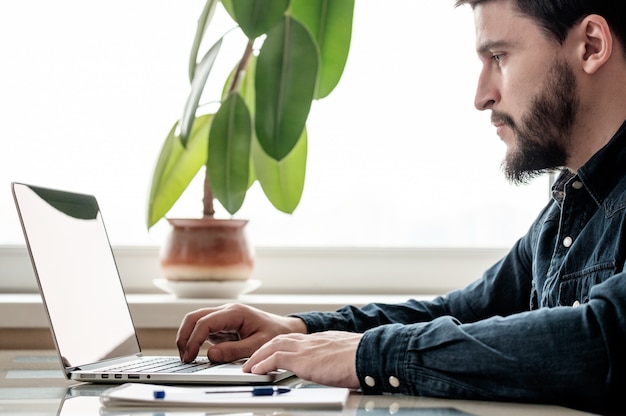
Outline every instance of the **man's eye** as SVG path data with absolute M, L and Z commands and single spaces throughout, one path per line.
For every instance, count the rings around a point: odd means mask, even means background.
M 499 54 L 495 54 L 491 56 L 493 57 L 492 58 L 495 62 L 500 63 L 501 63 L 503 59 L 503 55 Z

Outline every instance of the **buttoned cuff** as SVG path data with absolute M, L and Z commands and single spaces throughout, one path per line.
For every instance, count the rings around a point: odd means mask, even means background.
M 392 324 L 378 327 L 365 332 L 357 348 L 356 361 L 356 369 L 363 394 L 398 393 L 406 393 L 411 389 L 409 381 L 405 379 L 407 361 L 408 339 L 408 327 L 400 324 Z

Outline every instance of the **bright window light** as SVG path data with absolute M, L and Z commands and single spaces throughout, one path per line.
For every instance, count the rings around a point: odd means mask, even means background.
M 308 123 L 309 147 L 307 179 L 302 200 L 294 215 L 279 214 L 265 199 L 256 184 L 236 217 L 250 219 L 248 232 L 255 245 L 295 247 L 507 247 L 523 234 L 548 198 L 548 178 L 542 178 L 522 188 L 506 183 L 500 168 L 505 149 L 489 122 L 489 115 L 472 107 L 479 66 L 474 50 L 473 12 L 467 7 L 455 9 L 451 0 L 361 0 L 356 2 L 352 46 L 346 70 L 337 89 L 327 98 L 314 104 Z M 92 2 L 76 0 L 26 0 L 0 3 L 0 52 L 3 60 L 0 87 L 2 149 L 0 159 L 0 244 L 24 244 L 8 184 L 17 181 L 95 194 L 100 201 L 112 243 L 117 246 L 160 245 L 168 226 L 162 221 L 148 233 L 145 226 L 145 207 L 153 168 L 164 137 L 180 114 L 188 91 L 187 59 L 203 0 L 151 0 Z M 172 211 L 171 216 L 199 216 L 202 208 L 199 180 Z

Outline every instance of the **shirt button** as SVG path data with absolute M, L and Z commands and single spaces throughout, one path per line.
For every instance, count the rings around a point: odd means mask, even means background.
M 374 378 L 370 376 L 366 376 L 364 380 L 366 385 L 370 387 L 374 387 L 376 384 L 376 382 Z
M 393 376 L 390 376 L 389 379 L 389 383 L 392 387 L 397 388 L 400 386 L 400 381 L 397 377 Z
M 572 305 L 572 307 L 576 308 L 580 306 L 580 303 L 577 299 Z
M 583 185 L 582 182 L 578 181 L 576 181 L 572 183 L 572 188 L 578 190 L 582 189 Z
M 564 238 L 562 243 L 564 247 L 569 248 L 572 244 L 573 243 L 573 239 L 569 236 Z

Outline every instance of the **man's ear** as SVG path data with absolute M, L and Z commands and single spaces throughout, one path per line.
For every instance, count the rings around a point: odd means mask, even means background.
M 587 74 L 592 74 L 599 70 L 610 58 L 613 50 L 613 35 L 606 20 L 601 15 L 592 14 L 584 18 L 578 26 L 580 45 L 578 52 L 578 56 L 582 68 Z

